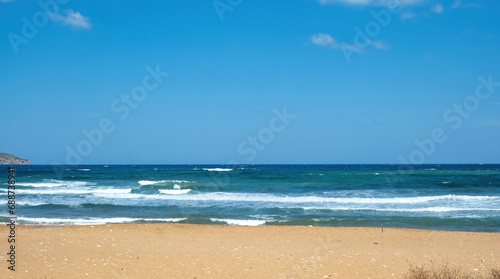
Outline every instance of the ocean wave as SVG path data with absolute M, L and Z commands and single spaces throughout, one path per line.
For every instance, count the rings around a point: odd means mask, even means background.
M 137 182 L 142 186 L 149 185 L 151 185 L 163 182 L 164 181 L 151 181 L 145 180 L 141 180 Z
M 353 198 L 331 197 L 309 196 L 285 196 L 269 194 L 251 193 L 234 193 L 216 192 L 214 193 L 207 193 L 192 195 L 177 195 L 167 196 L 133 193 L 120 193 L 116 195 L 102 195 L 102 197 L 111 198 L 133 199 L 137 198 L 150 199 L 163 199 L 189 201 L 217 201 L 240 202 L 256 202 L 279 203 L 308 204 L 306 203 L 335 204 L 423 204 L 431 202 L 450 201 L 500 201 L 500 197 L 480 196 L 452 195 L 431 196 L 382 198 Z
M 149 222 L 179 222 L 185 220 L 187 220 L 187 218 L 145 218 L 141 220 L 143 220 Z
M 20 186 L 37 187 L 55 187 L 64 186 L 64 184 L 60 183 L 43 182 L 40 182 L 36 183 L 18 183 L 15 185 Z
M 203 168 L 203 170 L 210 171 L 215 171 L 222 172 L 220 171 L 228 172 L 226 171 L 231 171 L 234 169 L 226 168 Z
M 163 190 L 165 189 L 160 189 L 159 192 L 163 194 L 177 195 L 181 194 L 185 194 L 191 191 L 191 189 L 169 189 Z
M 67 189 L 45 190 L 32 190 L 24 189 L 16 190 L 21 194 L 75 194 L 97 194 L 95 193 L 102 194 L 117 194 L 130 193 L 132 189 L 131 188 L 125 189 L 119 189 L 113 188 L 111 189 Z
M 145 180 L 141 180 L 137 182 L 142 186 L 158 184 L 165 183 L 191 183 L 190 181 L 182 180 L 161 180 L 153 181 Z
M 21 217 L 17 217 L 18 220 L 28 224 L 58 225 L 95 225 L 113 223 L 126 223 L 143 222 L 141 221 L 150 222 L 177 222 L 182 221 L 188 218 L 130 218 L 126 217 L 104 218 L 67 218 L 69 219 L 61 218 L 39 218 Z
M 256 226 L 263 225 L 267 222 L 264 220 L 248 220 L 228 219 L 223 219 L 215 218 L 211 218 L 209 219 L 213 222 L 224 222 L 228 224 L 228 225 L 247 226 Z
M 500 209 L 482 208 L 470 208 L 448 207 L 436 207 L 414 208 L 367 208 L 345 207 L 304 207 L 301 209 L 308 210 L 320 210 L 343 211 L 366 211 L 389 212 L 445 212 L 449 212 L 468 211 L 466 212 L 475 211 L 500 211 Z
M 484 208 L 464 208 L 444 207 L 430 207 L 426 208 L 422 208 L 404 209 L 380 209 L 377 211 L 385 211 L 404 212 L 446 212 L 467 211 L 500 211 L 500 209 Z
M 94 183 L 82 181 L 66 181 L 50 179 L 45 179 L 41 181 L 43 182 L 20 183 L 16 183 L 16 185 L 20 186 L 35 187 L 48 187 L 46 188 L 53 187 L 59 187 L 63 186 L 72 187 L 80 187 L 89 185 L 93 185 Z
M 20 206 L 37 206 L 50 204 L 48 203 L 37 202 L 23 201 L 17 201 L 16 204 Z

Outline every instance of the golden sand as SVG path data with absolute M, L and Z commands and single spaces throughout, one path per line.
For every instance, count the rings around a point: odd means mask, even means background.
M 0 258 L 3 263 L 0 278 L 301 278 L 400 278 L 412 266 L 440 264 L 444 262 L 483 274 L 493 267 L 500 268 L 500 233 L 455 232 L 384 228 L 384 242 L 382 246 L 381 228 L 358 228 L 279 226 L 246 227 L 174 224 L 120 224 L 116 225 L 82 226 L 17 226 L 16 231 L 16 272 L 7 270 L 8 231 L 6 226 L 0 229 L 0 239 L 3 238 Z

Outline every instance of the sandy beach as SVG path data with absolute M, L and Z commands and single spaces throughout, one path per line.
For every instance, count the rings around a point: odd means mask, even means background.
M 6 253 L 9 244 L 5 240 L 0 258 L 3 264 L 2 278 L 298 278 L 400 278 L 411 266 L 436 265 L 446 262 L 477 273 L 483 273 L 492 268 L 500 266 L 500 233 L 452 232 L 384 228 L 384 244 L 380 228 L 355 228 L 288 226 L 273 226 L 251 227 L 174 224 L 122 224 L 118 225 L 75 226 L 17 226 L 16 231 L 16 272 L 9 271 Z M 8 239 L 7 226 L 0 229 L 1 238 Z

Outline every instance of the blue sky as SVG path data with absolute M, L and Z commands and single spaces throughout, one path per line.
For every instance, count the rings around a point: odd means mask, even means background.
M 0 85 L 3 127 L 0 138 L 0 151 L 31 159 L 34 164 L 100 164 L 301 163 L 500 163 L 500 3 L 496 1 L 462 0 L 433 1 L 417 0 L 305 0 L 271 1 L 224 0 L 216 1 L 46 1 L 0 0 Z

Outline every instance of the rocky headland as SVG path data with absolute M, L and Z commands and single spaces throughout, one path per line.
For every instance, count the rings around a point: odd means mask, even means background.
M 26 159 L 22 159 L 14 155 L 6 153 L 0 153 L 0 165 L 31 165 L 31 164 L 30 160 Z

